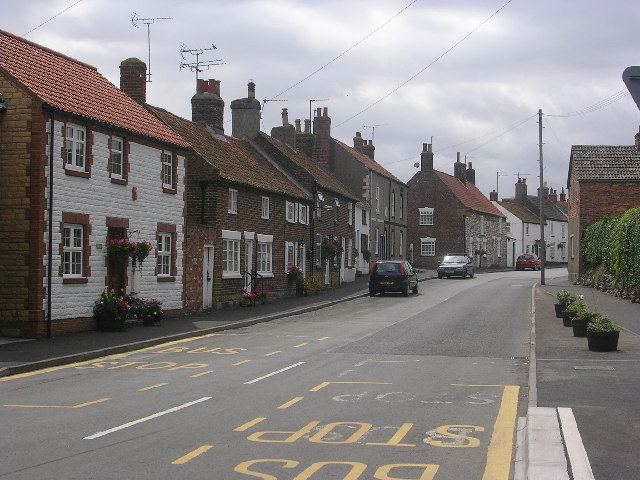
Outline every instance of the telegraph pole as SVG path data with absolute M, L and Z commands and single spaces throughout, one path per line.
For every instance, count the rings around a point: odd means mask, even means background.
M 540 238 L 540 246 L 539 255 L 541 263 L 540 275 L 541 275 L 540 281 L 541 285 L 545 285 L 546 248 L 544 232 L 544 225 L 545 217 L 544 213 L 543 188 L 544 183 L 543 178 L 543 155 L 542 126 L 542 111 L 540 108 L 538 113 L 539 119 L 539 166 L 540 170 L 539 205 Z

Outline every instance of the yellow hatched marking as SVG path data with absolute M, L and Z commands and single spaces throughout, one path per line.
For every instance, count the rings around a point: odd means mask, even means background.
M 285 409 L 303 400 L 304 397 L 296 397 L 291 400 L 277 407 L 277 409 Z
M 330 337 L 322 337 L 317 339 L 320 341 L 322 341 L 332 338 Z
M 241 432 L 245 431 L 263 421 L 266 420 L 266 417 L 259 417 L 249 422 L 248 422 L 241 426 L 234 429 L 233 431 L 237 432 Z
M 184 464 L 197 457 L 209 450 L 213 448 L 213 445 L 204 445 L 200 447 L 172 462 L 173 465 L 180 465 Z
M 283 352 L 281 351 L 275 351 L 264 355 L 265 357 L 272 356 Z
M 200 372 L 200 373 L 190 376 L 190 378 L 197 378 L 214 372 L 214 370 L 210 370 L 208 371 Z
M 72 409 L 81 408 L 110 400 L 110 398 L 103 398 L 98 400 L 72 406 L 59 406 L 37 405 L 2 405 L 5 407 L 28 408 L 55 408 Z
M 390 385 L 393 383 L 389 382 L 323 382 L 317 386 L 309 390 L 309 391 L 314 392 L 316 392 L 329 385 L 336 384 L 360 384 L 383 385 Z
M 139 392 L 150 390 L 156 388 L 158 388 L 169 384 L 167 383 L 162 383 L 151 386 L 142 388 L 137 390 Z
M 247 363 L 251 362 L 251 360 L 245 360 L 235 363 L 233 363 L 232 366 L 237 366 Z
M 296 345 L 292 348 L 298 348 L 308 345 L 308 343 L 302 343 L 300 344 Z

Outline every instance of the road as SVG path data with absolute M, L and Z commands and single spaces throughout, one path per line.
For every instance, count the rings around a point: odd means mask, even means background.
M 407 298 L 390 294 L 361 298 L 310 313 L 217 334 L 183 340 L 125 354 L 9 377 L 0 383 L 1 407 L 0 478 L 15 479 L 240 479 L 253 478 L 291 480 L 347 479 L 426 480 L 461 479 L 508 480 L 513 473 L 512 459 L 516 418 L 526 414 L 531 301 L 531 286 L 540 277 L 532 272 L 478 275 L 473 279 L 444 279 L 420 283 L 420 292 Z

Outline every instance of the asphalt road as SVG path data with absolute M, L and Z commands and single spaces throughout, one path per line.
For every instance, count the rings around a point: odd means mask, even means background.
M 512 467 L 515 421 L 526 412 L 531 293 L 536 277 L 511 272 L 498 275 L 480 275 L 473 279 L 445 279 L 422 283 L 418 295 L 365 297 L 306 314 L 218 334 L 179 341 L 142 350 L 14 377 L 0 384 L 1 405 L 0 478 L 15 479 L 238 479 L 247 478 L 282 479 L 474 479 L 509 480 Z

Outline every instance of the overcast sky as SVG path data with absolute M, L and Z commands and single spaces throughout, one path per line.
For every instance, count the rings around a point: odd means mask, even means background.
M 247 82 L 256 82 L 256 97 L 264 103 L 262 131 L 281 125 L 281 108 L 288 108 L 290 120 L 309 118 L 309 100 L 317 99 L 312 108 L 328 107 L 333 137 L 351 146 L 356 131 L 375 142 L 375 159 L 405 183 L 415 174 L 423 143 L 433 143 L 436 169 L 452 175 L 457 152 L 474 165 L 479 189 L 487 196 L 499 180 L 499 197 L 513 197 L 518 173 L 526 179 L 532 194 L 539 184 L 538 109 L 543 109 L 545 181 L 559 192 L 566 183 L 571 144 L 632 145 L 640 124 L 640 114 L 620 77 L 627 66 L 640 65 L 637 37 L 640 14 L 639 0 L 214 0 L 21 0 L 4 0 L 0 28 L 90 64 L 119 87 L 119 62 L 132 56 L 148 62 L 147 25 L 143 19 L 157 19 L 150 25 L 152 82 L 147 86 L 147 102 L 191 119 L 190 99 L 195 92 L 196 73 L 179 65 L 197 60 L 191 53 L 180 54 L 180 49 L 205 49 L 215 45 L 217 50 L 203 51 L 200 61 L 221 60 L 226 63 L 200 73 L 200 78 L 221 80 L 221 95 L 226 104 L 225 131 L 231 135 L 230 101 L 247 96 Z M 138 19 L 136 29 L 131 20 L 134 12 Z

